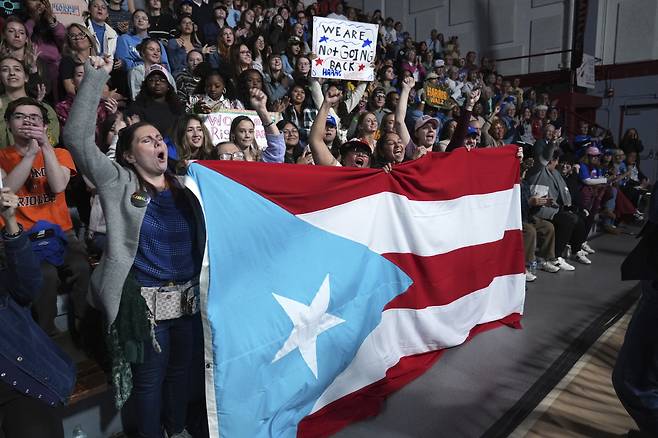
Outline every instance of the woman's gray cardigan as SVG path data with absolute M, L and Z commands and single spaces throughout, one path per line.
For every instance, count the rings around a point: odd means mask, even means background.
M 110 76 L 103 70 L 93 68 L 87 60 L 84 79 L 78 91 L 63 133 L 64 143 L 72 155 L 78 170 L 92 182 L 97 190 L 107 225 L 107 245 L 99 264 L 93 272 L 90 283 L 91 304 L 104 312 L 109 326 L 113 323 L 117 315 L 124 283 L 132 266 L 137 252 L 141 225 L 147 208 L 134 207 L 131 202 L 131 195 L 138 190 L 138 180 L 134 172 L 107 158 L 95 144 L 96 113 L 102 90 Z M 198 200 L 187 188 L 185 192 L 194 211 L 197 227 L 197 247 L 202 257 L 205 244 L 205 226 Z

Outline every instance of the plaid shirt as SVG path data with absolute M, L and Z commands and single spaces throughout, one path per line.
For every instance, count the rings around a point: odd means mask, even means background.
M 300 122 L 300 116 L 291 104 L 282 114 L 284 120 L 292 122 L 298 127 L 300 135 L 300 140 L 306 143 L 312 126 L 318 112 L 316 108 L 312 106 L 307 106 L 302 111 Z

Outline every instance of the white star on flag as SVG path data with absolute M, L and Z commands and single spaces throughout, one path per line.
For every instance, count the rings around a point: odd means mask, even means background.
M 329 274 L 327 274 L 309 306 L 305 304 L 273 293 L 274 297 L 282 307 L 293 323 L 293 330 L 281 349 L 277 352 L 272 362 L 274 363 L 294 350 L 298 348 L 303 359 L 317 379 L 318 375 L 317 364 L 317 351 L 316 344 L 318 336 L 325 331 L 346 321 L 328 313 L 327 312 L 330 296 Z

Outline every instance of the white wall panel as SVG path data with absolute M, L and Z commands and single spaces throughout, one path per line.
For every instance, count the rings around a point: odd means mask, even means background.
M 476 0 L 449 0 L 449 23 L 451 26 L 474 21 L 476 13 Z
M 620 3 L 619 13 L 617 21 L 616 62 L 620 63 L 647 60 L 651 59 L 655 56 L 657 32 L 658 2 L 655 0 L 628 0 Z
M 516 0 L 489 0 L 489 5 L 488 9 L 489 13 L 488 28 L 489 41 L 492 46 L 500 44 L 510 43 L 514 42 L 515 36 L 516 10 Z

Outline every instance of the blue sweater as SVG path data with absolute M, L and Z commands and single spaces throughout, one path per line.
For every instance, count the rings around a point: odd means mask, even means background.
M 128 72 L 136 65 L 144 63 L 136 47 L 143 41 L 143 37 L 128 33 L 118 36 L 117 45 L 115 56 L 123 61 L 125 71 Z M 169 62 L 166 49 L 160 42 L 162 62 L 163 65 L 169 66 Z
M 171 281 L 178 283 L 185 283 L 197 275 L 202 261 L 197 259 L 194 244 L 196 238 L 194 217 L 188 204 L 182 195 L 178 203 L 170 190 L 165 190 L 152 199 L 147 208 L 140 230 L 139 245 L 134 262 L 136 277 L 139 283 L 144 286 L 159 286 Z

